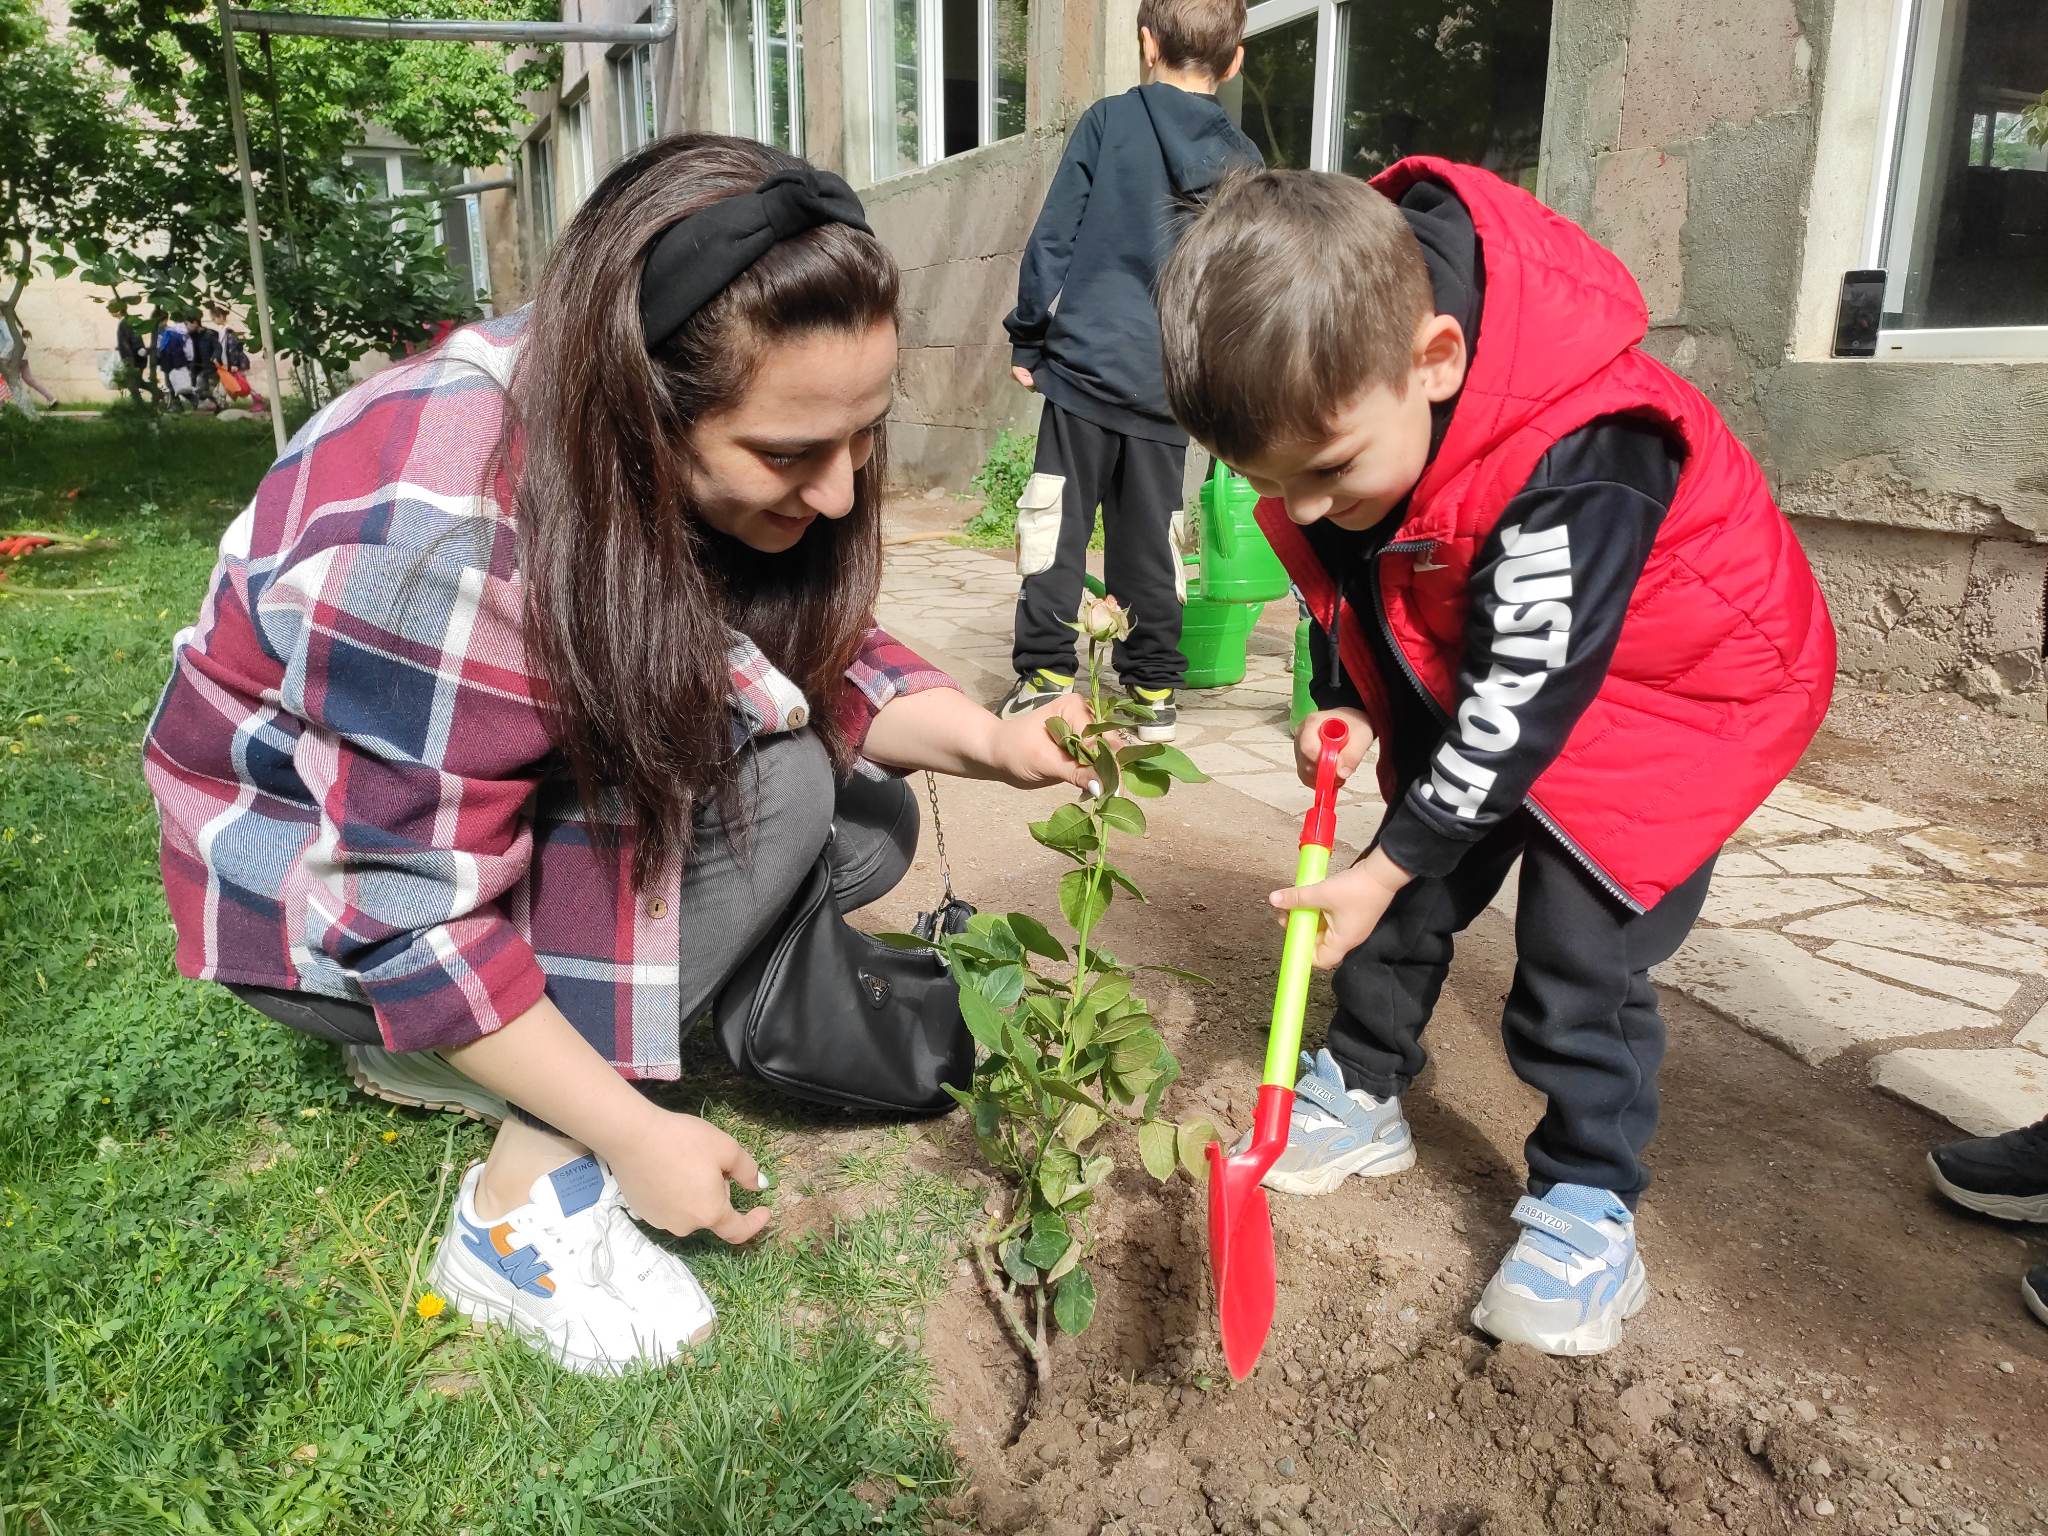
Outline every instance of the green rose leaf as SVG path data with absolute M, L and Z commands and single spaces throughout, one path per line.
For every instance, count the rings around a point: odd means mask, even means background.
M 998 1251 L 998 1256 L 1005 1271 L 1014 1282 L 1021 1287 L 1036 1286 L 1040 1280 L 1039 1271 L 1024 1257 L 1024 1241 L 1020 1238 L 1013 1238 L 1001 1245 Z
M 1104 1115 L 1096 1108 L 1077 1105 L 1066 1111 L 1060 1123 L 1059 1140 L 1077 1152 L 1104 1122 Z
M 1139 1149 L 1145 1168 L 1158 1181 L 1163 1182 L 1170 1178 L 1175 1170 L 1177 1154 L 1176 1150 L 1175 1129 L 1169 1122 L 1155 1120 L 1140 1126 L 1138 1133 Z
M 1195 783 L 1208 782 L 1208 776 L 1200 770 L 1186 754 L 1177 748 L 1162 745 L 1159 751 L 1145 760 L 1145 766 L 1148 771 L 1159 771 L 1184 782 Z
M 1097 1298 L 1094 1285 L 1086 1270 L 1077 1267 L 1062 1278 L 1055 1291 L 1054 1306 L 1055 1321 L 1061 1330 L 1070 1336 L 1080 1334 L 1090 1325 L 1096 1309 Z
M 1124 794 L 1140 798 L 1159 798 L 1166 794 L 1171 784 L 1171 776 L 1146 764 L 1127 768 L 1122 786 Z
M 1112 887 L 1108 881 L 1098 878 L 1091 879 L 1090 871 L 1079 869 L 1069 872 L 1061 878 L 1059 896 L 1062 914 L 1077 933 L 1085 933 L 1099 921 L 1110 904 Z
M 1114 796 L 1104 801 L 1100 809 L 1100 816 L 1105 825 L 1136 836 L 1143 836 L 1146 831 L 1146 819 L 1141 809 L 1130 799 L 1120 796 Z
M 1074 1150 L 1056 1141 L 1044 1150 L 1039 1162 L 1037 1180 L 1039 1191 L 1048 1204 L 1057 1207 L 1081 1190 L 1081 1160 Z
M 1024 914 L 1014 913 L 1008 917 L 1009 927 L 1023 949 L 1055 962 L 1066 962 L 1069 957 L 1065 946 L 1037 919 Z
M 983 1049 L 993 1055 L 1007 1055 L 1004 1034 L 1007 1021 L 1003 1013 L 975 987 L 970 985 L 959 988 L 959 998 L 963 1019 L 971 1035 Z
M 1181 1124 L 1176 1131 L 1176 1151 L 1181 1164 L 1198 1182 L 1206 1178 L 1208 1171 L 1207 1144 L 1223 1141 L 1220 1129 L 1214 1121 L 1207 1117 L 1197 1117 Z
M 1049 1271 L 1058 1263 L 1072 1245 L 1072 1239 L 1065 1221 L 1056 1211 L 1040 1211 L 1033 1215 L 1029 1235 L 1022 1245 L 1021 1257 L 1039 1270 Z

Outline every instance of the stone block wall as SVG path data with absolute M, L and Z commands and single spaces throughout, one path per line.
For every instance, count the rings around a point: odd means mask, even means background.
M 2043 673 L 2044 586 L 2048 569 L 2048 363 L 1835 361 L 1826 352 L 1840 271 L 1860 265 L 1889 6 L 1833 0 L 1557 0 L 1542 193 L 1618 252 L 1640 279 L 1652 317 L 1648 349 L 1705 390 L 1764 464 L 1817 567 L 1838 626 L 1844 680 L 1901 691 L 1952 688 L 2008 713 L 2041 719 L 2048 709 Z
M 889 422 L 893 476 L 906 485 L 962 487 L 980 466 L 999 429 L 1009 424 L 1030 430 L 1039 412 L 1036 398 L 1013 383 L 1003 318 L 1014 305 L 1019 259 L 1065 143 L 1062 133 L 1041 129 L 870 187 L 864 194 L 871 222 L 904 269 L 896 407 Z

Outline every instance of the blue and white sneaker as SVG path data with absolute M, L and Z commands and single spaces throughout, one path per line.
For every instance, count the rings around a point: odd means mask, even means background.
M 1347 1090 L 1340 1067 L 1326 1048 L 1313 1055 L 1302 1053 L 1302 1073 L 1297 1082 L 1287 1148 L 1261 1182 L 1269 1189 L 1290 1194 L 1313 1195 L 1332 1193 L 1349 1175 L 1385 1176 L 1412 1168 L 1415 1161 L 1414 1143 L 1397 1098 L 1381 1100 L 1361 1090 Z
M 1487 1286 L 1471 1317 L 1474 1326 L 1501 1342 L 1518 1343 L 1551 1355 L 1576 1356 L 1603 1353 L 1619 1342 L 1624 1322 L 1643 1308 L 1648 1292 L 1644 1267 L 1637 1252 L 1632 1215 L 1613 1192 L 1579 1185 L 1556 1185 L 1541 1200 L 1526 1195 L 1513 1207 L 1513 1219 L 1525 1230 Z
M 716 1316 L 711 1303 L 683 1261 L 653 1242 L 630 1218 L 615 1179 L 603 1162 L 587 1154 L 534 1181 L 530 1202 L 492 1223 L 478 1217 L 473 1199 L 483 1165 L 472 1165 L 463 1181 L 428 1279 L 429 1288 L 473 1321 L 498 1323 L 573 1371 L 612 1375 L 665 1364 L 710 1333 Z

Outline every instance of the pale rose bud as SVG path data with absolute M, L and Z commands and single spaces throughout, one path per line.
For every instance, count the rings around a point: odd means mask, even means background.
M 1128 638 L 1131 628 L 1129 616 L 1113 596 L 1091 597 L 1083 606 L 1080 620 L 1083 633 L 1093 640 L 1108 641 Z

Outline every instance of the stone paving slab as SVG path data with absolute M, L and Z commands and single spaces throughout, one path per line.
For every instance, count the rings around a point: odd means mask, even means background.
M 1905 1049 L 1881 1055 L 1872 1063 L 1871 1080 L 1878 1088 L 1933 1111 L 1971 1135 L 1999 1135 L 2048 1116 L 2048 1058 L 2023 1049 Z
M 1840 940 L 1819 950 L 1820 957 L 1994 1012 L 2002 1011 L 2018 993 L 2022 983 L 2008 976 L 1995 976 L 1921 957 Z
M 2048 978 L 2048 954 L 2036 945 L 1937 918 L 1875 906 L 1858 906 L 1832 911 L 1788 925 L 1786 932 L 1797 936 L 1865 943 L 1904 952 Z
M 2041 1009 L 2016 1037 L 2015 1044 L 2048 1055 L 2048 1003 L 2044 1003 Z
M 1923 868 L 1910 858 L 1850 837 L 1827 837 L 1816 840 L 1773 844 L 1766 857 L 1788 873 L 1798 875 L 1919 876 Z
M 1931 828 L 1902 837 L 1899 845 L 1923 854 L 1963 879 L 2048 884 L 2048 854 L 1998 845 L 1957 829 Z
M 2000 886 L 1961 881 L 1947 882 L 1934 879 L 1905 879 L 1841 876 L 1838 883 L 1891 906 L 1904 907 L 1934 916 L 1972 924 L 2048 912 L 2048 887 Z
M 1701 914 L 1704 921 L 1722 927 L 1740 927 L 1783 917 L 1804 914 L 1832 906 L 1850 905 L 1858 901 L 1857 893 L 1822 879 L 1778 876 L 1722 878 L 1718 867 Z
M 1707 929 L 1697 931 L 1683 948 L 1654 974 L 1657 980 L 1676 987 L 1810 1064 L 1820 1064 L 1856 1045 L 1956 1029 L 1996 1027 L 2002 1022 L 1997 1015 L 1959 1004 L 1937 1001 L 1816 957 L 1779 933 L 1747 929 Z
M 1875 833 L 1916 828 L 1925 824 L 1922 820 L 1895 812 L 1881 806 L 1817 787 L 1788 780 L 1773 791 L 1765 803 L 1771 807 L 1853 833 Z
M 1734 835 L 1734 841 L 1740 844 L 1768 844 L 1789 839 L 1825 834 L 1832 830 L 1826 823 L 1779 809 L 1766 803 Z

